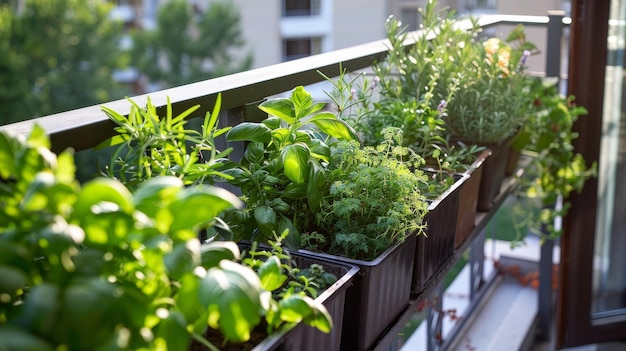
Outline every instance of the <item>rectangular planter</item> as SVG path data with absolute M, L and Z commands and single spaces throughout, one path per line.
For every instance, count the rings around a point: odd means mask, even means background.
M 275 333 L 269 336 L 253 348 L 253 351 L 269 351 L 273 350 L 288 351 L 310 351 L 325 350 L 332 351 L 340 349 L 344 316 L 344 306 L 348 289 L 352 284 L 359 270 L 356 266 L 348 263 L 332 261 L 324 258 L 311 256 L 289 251 L 296 267 L 303 268 L 308 267 L 312 264 L 320 264 L 326 272 L 332 273 L 337 277 L 337 281 L 321 293 L 315 300 L 322 303 L 327 309 L 333 321 L 333 329 L 328 333 L 324 333 L 303 323 L 298 324 L 292 328 Z M 250 249 L 250 243 L 238 243 L 242 249 Z
M 454 246 L 458 212 L 461 191 L 468 176 L 461 174 L 456 174 L 454 184 L 436 199 L 429 202 L 428 212 L 424 218 L 426 226 L 425 235 L 419 235 L 417 238 L 416 249 L 411 287 L 411 294 L 418 294 L 422 291 L 426 284 L 454 253 Z
M 462 173 L 468 176 L 461 190 L 459 202 L 459 209 L 457 217 L 457 224 L 455 238 L 455 249 L 459 247 L 467 238 L 470 234 L 475 225 L 475 221 L 477 213 L 477 207 L 480 184 L 482 177 L 484 164 L 487 158 L 489 158 L 492 152 L 490 149 L 485 149 L 479 154 L 477 158 L 472 164 L 469 169 Z
M 296 253 L 291 253 L 296 259 L 297 267 L 306 267 L 313 263 L 321 264 L 327 272 L 335 274 L 338 280 L 315 299 L 322 303 L 327 309 L 331 316 L 333 321 L 333 329 L 327 334 L 305 324 L 301 323 L 291 330 L 288 337 L 284 338 L 284 345 L 281 349 L 285 351 L 311 351 L 324 350 L 331 351 L 340 349 L 346 297 L 347 292 L 358 272 L 359 268 L 354 265 L 317 258 L 303 256 Z
M 513 139 L 510 138 L 495 145 L 484 145 L 491 150 L 492 154 L 485 162 L 480 184 L 480 187 L 477 207 L 478 211 L 489 211 L 500 192 L 501 187 L 504 179 L 508 160 L 509 148 Z
M 314 256 L 320 256 L 334 261 L 351 264 L 358 267 L 359 271 L 353 281 L 353 285 L 347 290 L 345 307 L 341 346 L 341 350 L 370 350 L 385 331 L 407 307 L 410 299 L 411 283 L 415 252 L 416 236 L 411 234 L 401 243 L 397 243 L 385 251 L 375 259 L 371 261 L 356 260 L 343 257 L 304 250 L 298 251 L 304 254 Z

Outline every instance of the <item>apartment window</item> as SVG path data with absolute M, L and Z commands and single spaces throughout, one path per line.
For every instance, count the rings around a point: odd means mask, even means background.
M 468 8 L 471 9 L 495 9 L 496 7 L 496 0 L 469 0 L 468 3 Z
M 285 39 L 283 42 L 283 61 L 287 61 L 321 53 L 321 38 L 294 38 L 292 39 Z
M 287 17 L 296 16 L 309 16 L 318 15 L 320 12 L 320 4 L 321 0 L 283 0 L 283 16 Z
M 401 15 L 400 19 L 402 24 L 402 27 L 406 27 L 407 30 L 412 31 L 417 30 L 419 25 L 419 14 L 417 8 L 401 8 Z

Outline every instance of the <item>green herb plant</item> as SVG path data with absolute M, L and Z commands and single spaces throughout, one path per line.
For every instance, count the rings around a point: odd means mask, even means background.
M 449 134 L 452 138 L 479 145 L 497 144 L 515 134 L 523 124 L 532 106 L 530 95 L 532 80 L 525 71 L 525 65 L 536 46 L 526 40 L 523 26 L 517 26 L 504 41 L 495 37 L 484 41 L 475 41 L 464 44 L 470 49 L 470 54 L 461 56 L 454 69 L 461 78 L 457 92 L 447 105 L 447 114 L 445 119 Z
M 330 142 L 338 139 L 357 140 L 356 133 L 347 123 L 337 118 L 335 114 L 323 110 L 325 103 L 314 102 L 311 96 L 301 85 L 292 90 L 290 98 L 280 98 L 268 100 L 260 104 L 259 108 L 271 116 L 259 123 L 245 122 L 233 127 L 226 135 L 228 141 L 248 141 L 243 158 L 236 166 L 224 172 L 233 178 L 230 183 L 240 188 L 247 206 L 243 211 L 233 211 L 227 219 L 238 239 L 244 238 L 264 242 L 287 230 L 289 234 L 285 240 L 286 247 L 294 249 L 299 248 L 301 228 L 305 227 L 309 217 L 306 213 L 314 213 L 320 209 L 323 198 L 323 192 L 326 181 L 327 165 L 330 159 Z
M 42 128 L 35 126 L 28 137 L 0 132 L 0 209 L 0 320 L 0 349 L 21 350 L 139 350 L 187 349 L 192 338 L 214 351 L 218 349 L 202 336 L 209 327 L 219 329 L 227 340 L 242 341 L 250 338 L 250 332 L 270 310 L 272 297 L 262 284 L 266 278 L 239 262 L 241 253 L 234 242 L 214 242 L 200 246 L 198 230 L 212 225 L 225 209 L 243 205 L 236 196 L 222 189 L 209 186 L 185 187 L 182 180 L 171 176 L 153 178 L 139 184 L 133 192 L 112 178 L 97 178 L 81 186 L 74 178 L 75 167 L 71 150 L 56 155 L 49 151 L 50 143 Z M 292 309 L 290 321 L 299 313 L 308 316 L 306 309 Z M 327 324 L 319 323 L 320 329 L 327 330 Z
M 323 267 L 317 263 L 303 269 L 298 268 L 290 254 L 282 248 L 282 241 L 287 234 L 285 231 L 280 238 L 268 241 L 269 248 L 259 249 L 258 243 L 254 243 L 250 250 L 244 253 L 243 263 L 257 272 L 260 277 L 264 289 L 272 292 L 273 298 L 268 311 L 265 316 L 268 327 L 268 334 L 286 325 L 301 322 L 318 328 L 326 332 L 330 331 L 332 327 L 332 320 L 325 307 L 319 302 L 314 299 L 325 289 L 337 280 L 336 276 L 324 271 Z
M 218 117 L 221 105 L 221 95 L 218 95 L 213 111 L 207 113 L 200 131 L 186 128 L 187 120 L 200 106 L 196 105 L 174 116 L 172 106 L 168 98 L 164 117 L 160 116 L 154 104 L 148 99 L 145 108 L 141 108 L 135 101 L 128 99 L 132 106 L 129 115 L 125 116 L 105 106 L 101 108 L 117 126 L 114 130 L 118 133 L 101 143 L 97 148 L 117 146 L 110 162 L 102 172 L 106 176 L 118 179 L 131 188 L 152 177 L 169 175 L 180 178 L 188 185 L 194 183 L 214 183 L 214 177 L 229 177 L 220 172 L 226 156 L 231 152 L 232 147 L 220 152 L 216 147 L 215 139 L 228 131 L 230 127 L 218 128 Z
M 530 114 L 523 128 L 513 141 L 513 147 L 532 157 L 526 173 L 521 180 L 522 195 L 532 199 L 538 199 L 541 205 L 541 209 L 538 217 L 530 219 L 530 229 L 541 236 L 554 239 L 561 235 L 562 231 L 554 226 L 555 219 L 566 214 L 570 206 L 567 198 L 572 191 L 581 191 L 586 180 L 597 175 L 595 163 L 588 166 L 580 153 L 574 152 L 572 142 L 578 135 L 571 129 L 579 116 L 587 114 L 585 107 L 575 105 L 575 96 L 565 96 L 558 93 L 556 80 L 537 80 L 533 87 L 534 113 Z M 563 198 L 563 204 L 558 211 L 555 206 L 559 198 Z M 529 213 L 519 209 L 517 213 Z
M 445 119 L 447 112 L 447 104 L 459 88 L 461 73 L 453 74 L 451 69 L 455 68 L 453 55 L 464 56 L 469 54 L 469 48 L 463 44 L 474 41 L 478 26 L 468 32 L 455 28 L 453 18 L 443 10 L 437 10 L 435 2 L 429 1 L 422 13 L 423 30 L 416 33 L 408 33 L 397 19 L 390 17 L 385 24 L 388 39 L 389 52 L 383 60 L 372 66 L 374 78 L 370 79 L 364 73 L 348 80 L 346 73 L 342 73 L 337 80 L 328 79 L 333 85 L 333 92 L 327 93 L 337 108 L 340 118 L 348 121 L 360 135 L 366 145 L 377 145 L 383 138 L 382 132 L 386 126 L 403 129 L 403 144 L 425 159 L 427 168 L 433 169 L 429 182 L 422 184 L 424 194 L 433 199 L 440 195 L 455 182 L 454 174 L 470 165 L 474 160 L 466 154 L 473 155 L 481 149 L 449 141 Z
M 402 130 L 390 127 L 384 130 L 384 142 L 376 146 L 361 147 L 354 141 L 341 142 L 334 146 L 328 176 L 328 190 L 320 210 L 316 215 L 315 226 L 302 236 L 303 247 L 317 251 L 321 251 L 356 259 L 372 259 L 395 243 L 403 241 L 407 235 L 420 234 L 423 228 L 423 217 L 427 210 L 426 202 L 420 191 L 419 183 L 426 182 L 426 178 L 420 168 L 423 164 L 423 159 L 408 148 L 402 146 Z

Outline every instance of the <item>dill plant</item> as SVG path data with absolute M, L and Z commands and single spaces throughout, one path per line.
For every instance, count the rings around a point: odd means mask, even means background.
M 419 168 L 424 162 L 421 157 L 402 145 L 402 131 L 397 128 L 386 128 L 383 133 L 384 139 L 379 145 L 361 147 L 354 141 L 340 142 L 333 146 L 328 176 L 328 194 L 324 197 L 320 211 L 316 215 L 316 232 L 305 234 L 302 242 L 309 248 L 323 250 L 329 253 L 357 259 L 373 259 L 395 243 L 403 241 L 406 236 L 421 232 L 423 228 L 423 218 L 427 210 L 427 205 L 419 189 L 420 184 L 427 181 L 423 173 Z

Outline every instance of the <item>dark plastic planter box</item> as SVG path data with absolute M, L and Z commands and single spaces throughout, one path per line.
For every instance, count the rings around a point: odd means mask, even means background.
M 484 164 L 492 153 L 490 149 L 486 149 L 479 154 L 477 158 L 472 164 L 470 168 L 463 173 L 468 176 L 460 192 L 459 209 L 457 219 L 457 225 L 455 237 L 455 248 L 458 248 L 465 241 L 472 231 L 474 227 L 477 213 L 477 207 L 478 197 L 483 171 Z
M 352 284 L 359 270 L 357 266 L 346 263 L 333 261 L 327 259 L 305 255 L 296 252 L 288 251 L 297 267 L 304 268 L 314 264 L 320 264 L 326 272 L 334 274 L 338 280 L 331 286 L 322 292 L 315 300 L 321 302 L 327 309 L 333 321 L 333 328 L 330 333 L 324 333 L 303 323 L 299 324 L 288 330 L 284 330 L 269 336 L 252 350 L 257 351 L 269 351 L 273 350 L 288 351 L 315 351 L 320 350 L 331 351 L 340 349 L 344 316 L 344 306 L 348 289 Z M 250 248 L 250 243 L 238 243 L 243 250 Z
M 485 161 L 483 171 L 481 178 L 477 207 L 478 211 L 489 211 L 500 192 L 503 180 L 504 180 L 508 161 L 509 149 L 513 139 L 510 138 L 496 145 L 484 145 L 492 150 L 492 155 Z
M 297 253 L 291 253 L 295 259 L 298 267 L 306 267 L 314 263 L 321 264 L 327 272 L 334 273 L 339 280 L 317 297 L 316 300 L 322 302 L 329 312 L 332 318 L 334 326 L 330 333 L 326 334 L 317 329 L 301 323 L 295 327 L 290 331 L 289 336 L 284 339 L 284 346 L 281 350 L 290 351 L 316 351 L 320 350 L 331 351 L 340 349 L 346 297 L 347 292 L 358 272 L 359 268 L 354 265 L 326 260 L 322 259 L 303 256 Z
M 412 234 L 407 236 L 404 242 L 396 244 L 371 261 L 354 260 L 338 256 L 302 250 L 298 251 L 308 256 L 319 257 L 356 266 L 360 269 L 353 282 L 353 286 L 348 289 L 346 297 L 341 347 L 342 350 L 370 350 L 385 331 L 408 306 L 410 297 L 411 281 L 415 251 L 416 236 Z
M 429 202 L 428 212 L 424 218 L 426 226 L 425 235 L 421 235 L 417 236 L 416 252 L 414 260 L 414 267 L 411 286 L 411 292 L 413 295 L 418 294 L 423 290 L 426 284 L 433 276 L 446 262 L 453 255 L 460 196 L 461 191 L 468 176 L 460 174 L 456 174 L 454 184 L 436 199 Z

